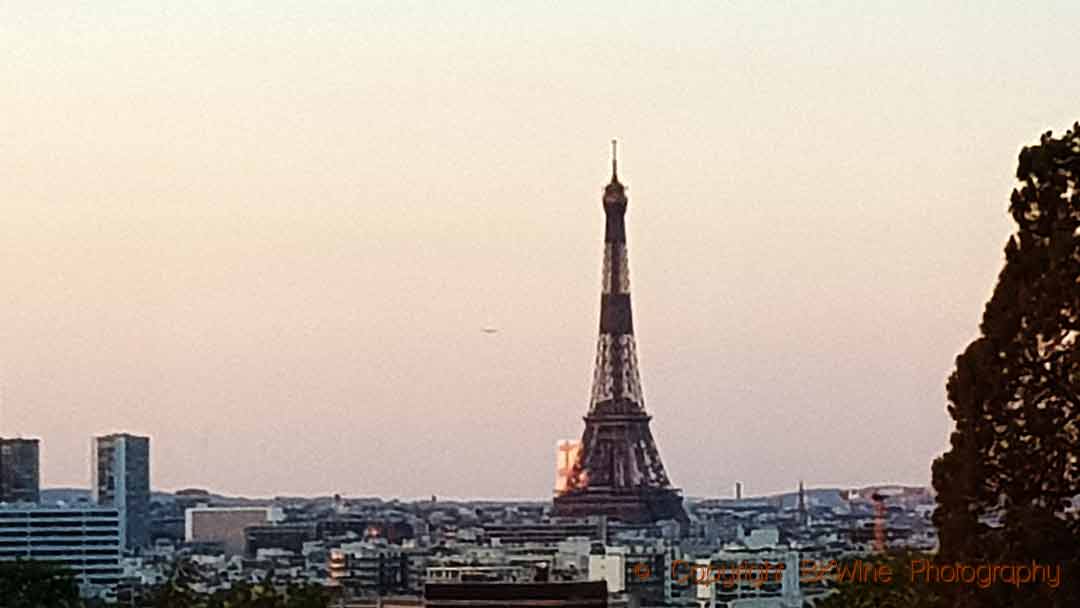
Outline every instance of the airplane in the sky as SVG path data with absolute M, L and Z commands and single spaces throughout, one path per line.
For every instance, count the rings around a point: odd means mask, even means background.
M 486 327 L 481 329 L 481 331 L 486 334 L 493 334 L 498 333 L 499 330 L 496 328 Z

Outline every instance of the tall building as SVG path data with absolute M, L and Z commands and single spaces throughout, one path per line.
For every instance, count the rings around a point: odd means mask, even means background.
M 632 322 L 626 235 L 624 218 L 628 202 L 624 185 L 619 182 L 613 142 L 613 173 L 602 199 L 606 219 L 599 335 L 590 407 L 586 416 L 580 452 L 565 489 L 554 498 L 554 513 L 565 516 L 605 515 L 622 521 L 644 523 L 666 519 L 687 520 L 680 492 L 670 484 L 649 427 L 651 417 L 645 411 Z
M 63 564 L 73 573 L 85 598 L 114 589 L 121 575 L 122 517 L 120 510 L 113 508 L 8 505 L 0 507 L 0 561 L 27 559 Z
M 0 438 L 0 503 L 38 503 L 40 496 L 39 440 L 35 439 L 9 438 Z
M 119 508 L 125 518 L 124 533 L 124 545 L 129 548 L 149 546 L 150 459 L 149 438 L 122 433 L 96 437 L 92 441 L 93 458 L 92 473 L 92 500 L 99 505 Z

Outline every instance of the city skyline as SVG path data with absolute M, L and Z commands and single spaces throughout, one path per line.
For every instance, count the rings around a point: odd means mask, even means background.
M 241 17 L 230 3 L 204 3 L 168 10 L 109 4 L 60 10 L 16 2 L 0 7 L 0 44 L 14 60 L 0 74 L 20 86 L 0 100 L 0 277 L 0 437 L 39 437 L 42 487 L 88 487 L 87 440 L 114 431 L 150 436 L 153 489 L 206 488 L 239 495 L 353 495 L 551 498 L 556 441 L 578 437 L 589 398 L 602 253 L 600 193 L 609 173 L 608 140 L 620 139 L 620 173 L 633 200 L 628 225 L 644 391 L 670 480 L 691 496 L 729 495 L 738 480 L 748 496 L 790 490 L 802 478 L 811 486 L 929 485 L 929 463 L 946 449 L 950 429 L 943 386 L 956 356 L 974 336 L 1011 230 L 1006 212 L 1019 148 L 1071 125 L 1080 82 L 1053 77 L 1080 9 L 1068 7 L 1051 23 L 1018 6 L 989 17 L 978 10 L 913 4 L 888 17 L 850 14 L 838 5 L 810 13 L 744 4 L 687 6 L 669 15 L 639 6 L 477 8 L 456 14 L 435 7 L 272 3 Z

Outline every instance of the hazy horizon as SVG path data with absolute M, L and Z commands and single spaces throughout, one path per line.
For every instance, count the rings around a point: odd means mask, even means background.
M 928 485 L 930 461 L 946 449 L 950 430 L 944 387 L 955 357 L 975 336 L 1013 225 L 1006 212 L 1019 150 L 1048 130 L 1061 132 L 1079 118 L 1080 83 L 1066 72 L 1080 6 L 1055 2 L 962 8 L 918 1 L 878 10 L 840 1 L 807 8 L 696 1 L 671 6 L 477 3 L 448 7 L 392 2 L 139 3 L 111 0 L 74 8 L 15 1 L 0 6 L 1 77 L 11 85 L 0 101 L 0 435 L 40 437 L 42 487 L 88 485 L 91 436 L 116 431 L 150 435 L 154 489 L 209 488 L 238 495 L 494 496 L 539 499 L 552 495 L 557 440 L 580 437 L 588 401 L 598 322 L 603 229 L 600 194 L 610 175 L 609 140 L 620 139 L 620 177 L 627 185 L 630 280 L 646 407 L 666 470 L 685 495 L 729 496 L 737 479 L 747 495 L 786 491 L 797 486 Z
M 334 493 L 243 495 L 230 493 L 226 490 L 193 486 L 169 489 L 152 488 L 152 494 L 160 493 L 171 494 L 184 490 L 205 490 L 210 495 L 252 501 L 258 501 L 293 498 L 310 499 L 333 498 Z M 552 496 L 523 497 L 475 496 L 434 495 L 438 502 L 550 502 Z M 921 486 L 902 484 L 881 483 L 868 486 L 853 487 L 844 485 L 826 484 L 815 486 L 805 485 L 805 491 L 809 493 L 826 492 L 837 490 L 860 490 L 869 487 L 923 487 L 933 493 L 934 489 L 928 485 Z M 350 500 L 380 499 L 385 501 L 416 502 L 428 502 L 433 495 L 422 495 L 408 496 L 364 494 L 343 494 L 341 498 Z M 797 487 L 765 493 L 743 494 L 743 500 L 749 500 L 799 494 Z M 42 485 L 41 491 L 45 492 L 90 491 L 89 488 L 66 486 L 47 487 Z M 734 499 L 733 491 L 728 495 L 713 495 L 707 496 L 688 494 L 685 498 L 699 500 Z

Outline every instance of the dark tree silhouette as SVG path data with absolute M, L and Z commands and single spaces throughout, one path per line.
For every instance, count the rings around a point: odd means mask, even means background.
M 203 604 L 199 599 L 198 595 L 190 588 L 195 578 L 196 565 L 185 559 L 179 559 L 173 566 L 171 573 L 165 583 L 151 593 L 150 604 L 153 608 L 202 608 Z
M 76 581 L 70 571 L 58 566 L 42 562 L 26 560 L 19 560 L 10 562 L 0 562 L 0 606 L 7 608 L 75 608 L 81 605 Z
M 1038 144 L 1021 150 L 1017 175 L 1022 185 L 1012 193 L 1009 211 L 1018 228 L 1005 247 L 1005 263 L 980 325 L 981 335 L 957 359 L 957 366 L 948 383 L 949 412 L 956 422 L 950 449 L 933 464 L 933 483 L 939 497 L 934 519 L 940 534 L 942 559 L 987 563 L 1037 563 L 1063 567 L 1061 587 L 995 585 L 988 589 L 954 586 L 949 606 L 1055 607 L 1080 606 L 1077 578 L 1080 553 L 1080 519 L 1072 502 L 1080 491 L 1080 283 L 1080 127 L 1079 123 L 1058 139 L 1046 132 Z
M 326 608 L 330 605 L 331 595 L 323 586 L 312 583 L 295 583 L 282 590 L 276 589 L 272 582 L 272 573 L 268 573 L 261 582 L 255 583 L 245 581 L 236 583 L 227 588 L 206 594 L 197 593 L 192 590 L 192 583 L 200 578 L 197 567 L 186 560 L 179 560 L 166 583 L 155 590 L 149 603 L 152 608 Z
M 913 581 L 909 573 L 912 560 L 919 559 L 933 559 L 925 554 L 903 552 L 876 556 L 861 563 L 872 564 L 875 569 L 879 566 L 887 566 L 893 574 L 889 583 L 883 580 L 869 581 L 847 581 L 837 584 L 830 595 L 804 604 L 809 608 L 939 608 L 942 604 L 937 585 L 927 585 L 920 581 Z
M 327 608 L 330 604 L 332 597 L 331 593 L 325 588 L 320 585 L 314 584 L 299 584 L 297 585 L 290 585 L 286 591 L 285 608 Z

